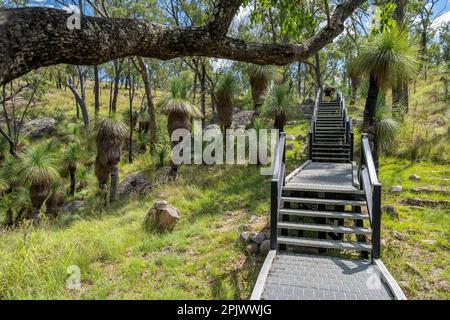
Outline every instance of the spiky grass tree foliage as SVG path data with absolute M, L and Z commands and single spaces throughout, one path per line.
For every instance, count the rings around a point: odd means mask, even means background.
M 267 89 L 270 82 L 275 76 L 275 67 L 268 65 L 260 65 L 250 64 L 247 68 L 247 72 L 251 88 L 252 94 L 253 105 L 256 115 L 258 115 L 262 106 L 264 102 L 264 95 Z
M 233 99 L 236 89 L 236 85 L 235 80 L 231 72 L 224 74 L 220 81 L 216 92 L 217 104 L 217 108 L 220 125 L 221 125 L 223 132 L 231 126 L 233 113 Z
M 36 225 L 39 223 L 39 212 L 42 205 L 50 193 L 53 181 L 59 176 L 56 167 L 56 160 L 53 154 L 48 151 L 48 146 L 44 144 L 38 144 L 24 150 L 19 156 L 19 158 L 16 164 L 16 170 L 20 182 L 29 186 L 30 199 L 32 204 L 31 217 Z
M 391 118 L 383 118 L 376 121 L 376 145 L 379 152 L 391 152 L 393 148 L 394 148 L 396 144 L 396 140 L 399 129 L 399 125 L 397 121 Z
M 65 196 L 64 184 L 62 180 L 61 179 L 57 179 L 52 183 L 51 188 L 51 193 L 46 202 L 46 214 L 51 217 L 56 218 L 59 214 L 64 203 L 64 194 Z
M 110 194 L 110 201 L 114 201 L 116 195 L 118 176 L 118 164 L 121 157 L 122 145 L 127 136 L 127 129 L 124 123 L 119 120 L 115 115 L 111 115 L 100 120 L 97 124 L 97 133 L 96 137 L 97 149 L 97 154 L 95 162 L 95 173 L 99 182 L 99 186 L 103 200 L 106 200 L 106 185 L 111 175 Z
M 374 36 L 361 46 L 360 54 L 355 60 L 352 66 L 352 72 L 366 76 L 369 81 L 369 86 L 364 111 L 363 132 L 367 132 L 373 154 L 376 167 L 378 168 L 378 151 L 375 146 L 376 138 L 376 126 L 375 115 L 378 96 L 381 91 L 385 91 L 388 86 L 399 79 L 403 79 L 408 78 L 418 71 L 419 64 L 417 48 L 409 42 L 407 32 L 393 28 L 392 29 Z
M 73 196 L 75 192 L 76 180 L 76 175 L 78 164 L 81 160 L 83 156 L 83 150 L 79 144 L 75 143 L 70 143 L 64 151 L 63 162 L 64 171 L 68 173 L 70 178 L 70 184 L 69 195 Z
M 278 84 L 273 86 L 269 93 L 265 103 L 263 113 L 267 116 L 272 117 L 274 121 L 274 128 L 284 132 L 284 126 L 287 120 L 292 116 L 293 110 L 293 105 L 294 101 L 293 96 L 287 85 Z
M 167 127 L 169 136 L 169 140 L 172 136 L 172 133 L 177 129 L 185 129 L 189 131 L 191 130 L 191 120 L 194 116 L 199 118 L 202 116 L 200 111 L 188 100 L 187 95 L 188 86 L 186 82 L 181 79 L 177 78 L 172 81 L 171 86 L 170 95 L 165 98 L 161 103 L 161 110 L 168 115 L 168 122 Z M 171 162 L 171 169 L 169 174 L 172 179 L 176 178 L 178 166 Z M 173 149 L 181 140 L 177 141 L 171 141 L 171 148 Z

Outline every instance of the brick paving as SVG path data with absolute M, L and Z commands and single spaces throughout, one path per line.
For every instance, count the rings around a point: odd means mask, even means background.
M 393 299 L 388 288 L 381 280 L 379 275 L 369 260 L 360 260 L 344 259 L 336 257 L 311 255 L 290 253 L 278 253 L 274 260 L 263 291 L 262 299 L 267 300 L 389 300 Z

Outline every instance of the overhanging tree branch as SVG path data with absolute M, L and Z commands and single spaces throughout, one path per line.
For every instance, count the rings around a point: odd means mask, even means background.
M 64 63 L 80 65 L 94 65 L 129 56 L 140 56 L 165 60 L 189 56 L 202 56 L 228 59 L 258 64 L 284 65 L 296 61 L 303 61 L 330 42 L 343 31 L 345 19 L 350 16 L 357 7 L 366 0 L 345 0 L 338 4 L 331 16 L 331 25 L 323 28 L 311 38 L 299 44 L 266 44 L 250 42 L 225 36 L 231 20 L 238 8 L 241 1 L 233 0 L 221 0 L 213 13 L 212 19 L 205 26 L 193 27 L 178 27 L 157 24 L 140 20 L 82 16 L 81 30 L 67 28 L 67 20 L 70 15 L 61 10 L 37 7 L 0 10 L 0 86 L 34 69 L 41 67 Z M 228 3 L 228 7 L 220 6 Z

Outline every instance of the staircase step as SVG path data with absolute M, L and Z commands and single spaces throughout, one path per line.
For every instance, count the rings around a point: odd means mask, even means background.
M 340 226 L 328 224 L 307 224 L 303 223 L 283 222 L 277 222 L 278 229 L 288 229 L 308 231 L 331 232 L 337 233 L 354 234 L 365 234 L 367 235 L 372 233 L 371 228 L 360 227 Z
M 323 211 L 311 210 L 289 209 L 280 209 L 279 212 L 281 214 L 296 216 L 307 217 L 317 217 L 330 218 L 345 219 L 362 220 L 366 220 L 369 218 L 368 215 L 358 213 L 346 212 Z M 357 190 L 350 193 L 359 192 L 363 190 Z M 338 191 L 342 193 L 344 191 Z M 329 192 L 331 191 L 326 191 Z
M 281 200 L 285 202 L 305 203 L 314 204 L 336 205 L 340 205 L 345 206 L 345 205 L 356 206 L 366 206 L 366 201 L 351 200 L 331 199 L 308 198 L 298 197 L 281 197 Z
M 372 245 L 360 242 L 348 242 L 332 240 L 323 240 L 315 239 L 299 238 L 280 236 L 278 238 L 278 243 L 281 244 L 294 245 L 298 246 L 319 248 L 336 249 L 343 249 L 363 251 L 372 251 Z
M 349 153 L 348 152 L 336 153 L 328 152 L 330 153 L 324 152 L 318 152 L 313 150 L 313 156 L 322 157 L 322 156 L 337 157 L 348 157 L 349 155 Z
M 333 162 L 345 163 L 350 161 L 350 157 L 346 158 L 326 158 L 322 157 L 322 158 L 317 157 L 313 157 L 312 161 L 315 162 L 326 162 L 335 163 Z
M 314 142 L 313 147 L 334 147 L 345 148 L 349 148 L 350 146 L 346 144 L 337 145 L 335 144 L 318 143 L 317 143 L 315 143 Z

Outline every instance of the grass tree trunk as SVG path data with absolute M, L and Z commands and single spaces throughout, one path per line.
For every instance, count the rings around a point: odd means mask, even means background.
M 70 174 L 69 172 L 70 178 L 70 184 L 69 195 L 72 196 L 73 196 L 75 192 L 76 180 L 76 175 L 75 170 L 70 170 Z
M 119 177 L 118 167 L 117 165 L 113 165 L 110 170 L 111 171 L 111 175 L 110 194 L 110 202 L 114 202 L 116 197 L 117 189 L 117 185 Z
M 317 89 L 323 90 L 322 82 L 321 79 L 320 60 L 319 52 L 317 50 L 314 54 L 315 62 L 315 66 L 314 70 L 315 70 L 316 81 L 316 85 Z
M 278 129 L 280 132 L 284 132 L 284 126 L 286 121 L 286 117 L 284 113 L 283 112 L 281 113 L 276 115 L 274 121 L 274 128 Z
M 376 144 L 376 124 L 375 115 L 378 96 L 379 92 L 379 88 L 378 84 L 374 75 L 372 74 L 369 80 L 369 85 L 367 97 L 365 105 L 364 113 L 363 126 L 363 132 L 367 133 L 376 169 L 378 172 L 378 152 Z

